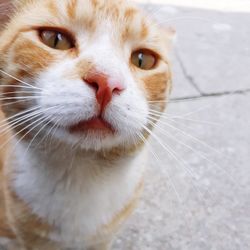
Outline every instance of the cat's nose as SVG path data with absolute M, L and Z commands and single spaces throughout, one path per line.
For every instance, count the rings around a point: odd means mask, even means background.
M 109 80 L 108 76 L 102 73 L 95 72 L 95 73 L 85 78 L 84 81 L 95 90 L 96 94 L 96 98 L 100 106 L 102 111 L 106 108 L 106 107 L 111 101 L 114 94 L 120 94 L 124 89 L 125 91 L 125 86 L 122 84 L 118 82 Z

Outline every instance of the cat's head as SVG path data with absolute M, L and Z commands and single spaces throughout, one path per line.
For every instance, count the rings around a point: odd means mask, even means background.
M 7 117 L 15 116 L 10 121 L 16 132 L 25 139 L 32 140 L 35 136 L 40 139 L 47 136 L 71 145 L 76 145 L 84 149 L 93 149 L 97 150 L 125 145 L 130 146 L 139 142 L 144 135 L 148 133 L 160 113 L 164 110 L 166 101 L 171 87 L 171 76 L 168 61 L 169 33 L 158 27 L 147 15 L 125 0 L 14 0 L 15 9 L 10 20 L 0 36 L 0 80 L 2 96 L 2 107 Z M 10 0 L 5 2 L 11 10 Z

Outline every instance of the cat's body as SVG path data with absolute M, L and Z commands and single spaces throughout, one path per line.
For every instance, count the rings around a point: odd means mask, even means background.
M 7 176 L 14 174 L 13 186 L 7 191 L 13 200 L 8 204 L 11 213 L 9 216 L 16 214 L 16 218 L 12 218 L 14 222 L 14 227 L 19 230 L 23 237 L 29 239 L 29 247 L 35 247 L 38 242 L 52 241 L 51 244 L 58 247 L 55 249 L 85 249 L 85 246 L 92 246 L 99 242 L 105 244 L 105 242 L 110 243 L 112 236 L 133 210 L 143 186 L 143 172 L 145 164 L 145 154 L 142 153 L 135 157 L 131 155 L 120 157 L 115 153 L 105 157 L 93 152 L 84 154 L 75 152 L 72 159 L 72 151 L 69 149 L 67 154 L 66 148 L 53 151 L 53 155 L 49 155 L 44 151 L 32 152 L 32 149 L 23 160 L 23 156 L 28 146 L 20 144 L 15 151 L 8 163 Z M 8 235 L 12 235 L 10 226 L 1 230 Z M 1 208 L 1 218 L 5 216 L 2 214 L 6 211 Z M 25 204 L 30 204 L 32 208 L 27 208 Z M 50 250 L 46 243 L 44 249 Z M 44 222 L 41 218 L 45 218 L 49 221 Z M 23 232 L 25 226 L 28 232 Z M 1 227 L 4 221 L 1 221 Z
M 133 210 L 142 190 L 144 169 L 147 164 L 146 150 L 143 145 L 159 115 L 163 111 L 170 88 L 171 78 L 167 62 L 168 35 L 160 32 L 156 25 L 148 22 L 139 10 L 125 1 L 109 0 L 65 0 L 61 1 L 43 0 L 16 0 L 15 4 L 18 11 L 0 35 L 0 87 L 3 115 L 0 111 L 0 247 L 3 242 L 8 250 L 84 250 L 88 249 L 101 250 L 109 249 L 111 243 L 118 230 Z M 151 106 L 157 111 L 155 120 L 147 121 Z M 10 124 L 12 129 L 6 129 Z

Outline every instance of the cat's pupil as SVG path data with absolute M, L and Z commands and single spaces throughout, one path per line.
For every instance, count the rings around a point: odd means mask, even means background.
M 55 49 L 56 48 L 59 41 L 60 39 L 61 41 L 61 37 L 59 33 L 57 33 L 55 37 L 54 44 Z
M 144 55 L 143 53 L 139 53 L 138 57 L 139 61 L 139 66 L 141 69 L 143 65 Z

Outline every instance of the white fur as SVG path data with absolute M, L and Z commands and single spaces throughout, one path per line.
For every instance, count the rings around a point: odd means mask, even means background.
M 110 223 L 112 219 L 133 197 L 133 192 L 141 180 L 143 173 L 146 159 L 145 155 L 145 151 L 135 157 L 127 157 L 113 162 L 109 160 L 99 159 L 94 155 L 90 154 L 86 155 L 72 155 L 70 151 L 67 153 L 62 150 L 49 155 L 45 152 L 30 151 L 26 154 L 26 144 L 19 144 L 17 151 L 18 162 L 15 166 L 17 173 L 14 184 L 15 191 L 33 210 L 33 212 L 50 223 L 55 226 L 56 230 L 51 234 L 51 239 L 60 243 L 65 247 L 81 248 L 88 244 L 88 239 L 94 235 L 97 229 L 106 224 Z

